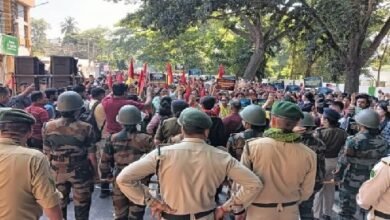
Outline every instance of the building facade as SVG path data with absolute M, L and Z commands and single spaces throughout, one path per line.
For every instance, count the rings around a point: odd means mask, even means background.
M 10 81 L 11 76 L 14 71 L 14 56 L 30 56 L 31 52 L 31 23 L 30 10 L 35 4 L 35 0 L 0 0 L 0 83 L 5 84 Z

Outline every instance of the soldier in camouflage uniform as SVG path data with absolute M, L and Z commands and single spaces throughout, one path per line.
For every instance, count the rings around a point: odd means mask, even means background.
M 161 143 L 165 144 L 169 143 L 173 143 L 172 140 L 173 137 L 181 133 L 181 128 L 177 121 L 181 113 L 184 109 L 188 108 L 188 104 L 185 101 L 181 100 L 176 100 L 172 102 L 171 107 L 172 112 L 174 116 L 174 117 L 165 120 L 161 123 L 160 124 L 157 130 L 155 137 L 154 142 L 156 146 L 160 144 Z
M 96 155 L 96 148 L 92 142 L 92 126 L 77 119 L 77 118 L 84 103 L 80 95 L 72 91 L 68 91 L 59 96 L 57 104 L 57 109 L 61 114 L 61 118 L 46 123 L 43 128 L 43 150 L 49 159 L 55 180 L 57 189 L 62 193 L 61 206 L 63 214 L 63 218 L 67 220 L 67 204 L 69 200 L 69 195 L 72 188 L 76 220 L 87 220 L 89 217 L 89 212 L 91 204 L 91 196 L 93 188 L 93 180 L 97 170 Z
M 315 194 L 322 188 L 325 177 L 325 154 L 326 146 L 324 142 L 317 138 L 313 136 L 315 126 L 315 121 L 314 117 L 309 114 L 311 113 L 303 112 L 304 118 L 299 124 L 297 129 L 302 135 L 302 140 L 303 144 L 307 146 L 314 151 L 317 155 L 317 165 L 316 178 L 313 195 L 307 200 L 303 202 L 299 205 L 300 219 L 303 220 L 312 220 L 314 217 L 312 207 L 313 209 L 313 205 Z
M 135 106 L 127 105 L 121 108 L 117 117 L 117 122 L 123 126 L 123 130 L 108 137 L 101 159 L 99 167 L 101 172 L 102 177 L 106 177 L 109 179 L 116 178 L 116 177 L 124 167 L 139 159 L 142 155 L 151 151 L 153 147 L 152 138 L 150 135 L 138 133 L 136 126 L 138 124 L 142 121 L 141 113 Z M 145 207 L 137 205 L 130 201 L 119 189 L 115 181 L 113 181 L 113 203 L 115 214 L 115 220 L 137 220 L 142 219 L 145 211 Z
M 355 118 L 355 120 L 358 125 L 359 132 L 354 136 L 347 138 L 346 145 L 344 151 L 340 153 L 340 155 L 336 171 L 334 172 L 335 176 L 335 181 L 341 181 L 340 194 L 340 205 L 341 211 L 339 214 L 339 220 L 348 220 L 355 219 L 354 215 L 357 209 L 356 198 L 359 188 L 370 176 L 370 172 L 378 161 L 383 157 L 386 156 L 387 144 L 383 137 L 381 137 L 378 127 L 379 127 L 379 116 L 375 111 L 368 109 L 361 111 Z
M 242 121 L 245 131 L 238 133 L 230 135 L 232 136 L 228 139 L 227 146 L 228 151 L 235 159 L 240 160 L 246 140 L 259 137 L 262 137 L 266 124 L 266 114 L 264 110 L 260 106 L 256 105 L 249 105 L 243 109 L 240 113 L 240 115 L 243 121 Z

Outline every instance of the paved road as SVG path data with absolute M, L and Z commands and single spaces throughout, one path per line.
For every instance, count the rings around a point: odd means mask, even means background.
M 111 197 L 110 197 L 103 199 L 99 198 L 100 188 L 96 187 L 93 195 L 92 206 L 90 212 L 90 219 L 93 220 L 109 220 L 113 219 L 113 210 L 112 201 Z M 73 202 L 71 202 L 68 207 L 68 220 L 74 220 L 74 209 Z M 144 220 L 154 220 L 151 216 L 149 211 L 147 210 L 145 217 L 144 215 Z M 336 214 L 339 210 L 338 206 L 334 204 L 333 210 L 335 211 L 334 215 L 331 219 L 336 219 Z M 220 197 L 221 199 L 225 199 L 227 194 L 223 193 Z M 47 218 L 43 216 L 40 220 L 47 220 Z M 357 217 L 358 220 L 362 219 L 363 220 L 361 217 Z M 154 188 L 153 184 L 151 187 Z M 226 220 L 228 219 L 227 217 Z
M 93 196 L 92 204 L 90 212 L 90 219 L 93 220 L 112 220 L 113 218 L 113 210 L 112 201 L 111 197 L 110 197 L 103 199 L 99 198 L 100 189 L 96 187 Z M 68 220 L 73 220 L 74 218 L 74 209 L 73 202 L 71 202 L 68 206 Z M 149 211 L 146 216 L 145 214 L 144 220 L 152 220 L 151 215 L 150 217 Z M 40 220 L 47 220 L 47 218 L 43 216 Z

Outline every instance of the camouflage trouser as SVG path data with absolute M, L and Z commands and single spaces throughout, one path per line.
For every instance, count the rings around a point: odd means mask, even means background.
M 367 212 L 357 206 L 356 200 L 356 196 L 358 193 L 358 188 L 350 187 L 344 187 L 344 186 L 340 188 L 339 193 L 340 207 L 341 211 L 339 214 L 339 218 L 337 219 L 344 220 L 348 220 L 359 219 L 361 218 L 356 218 L 356 215 L 355 215 L 357 211 L 360 211 L 359 216 L 364 215 L 362 216 L 366 216 Z
M 119 188 L 114 181 L 113 186 L 113 203 L 115 215 L 114 219 L 117 220 L 142 220 L 145 212 L 145 206 L 141 206 L 137 205 L 132 202 L 121 192 Z
M 96 153 L 97 160 L 99 165 L 98 166 L 99 168 L 100 164 L 100 159 L 104 149 L 106 143 L 106 139 L 104 138 L 103 138 L 98 142 L 96 144 L 97 148 Z M 110 193 L 109 184 L 110 183 L 100 183 L 100 188 L 102 193 Z M 108 177 L 102 176 L 103 180 L 104 179 Z
M 85 174 L 86 178 L 80 178 L 77 174 L 77 179 L 75 171 L 68 173 L 58 173 L 54 172 L 53 175 L 55 178 L 56 184 L 56 188 L 62 193 L 63 197 L 61 200 L 61 206 L 63 214 L 63 218 L 67 220 L 67 206 L 69 199 L 69 195 L 72 188 L 75 216 L 75 220 L 88 220 L 91 203 L 92 187 L 91 189 L 92 182 L 91 178 L 88 178 L 88 173 Z
M 307 200 L 302 202 L 299 206 L 300 220 L 312 220 L 314 219 L 313 210 L 313 206 L 315 195 L 315 193 L 313 193 L 313 195 Z

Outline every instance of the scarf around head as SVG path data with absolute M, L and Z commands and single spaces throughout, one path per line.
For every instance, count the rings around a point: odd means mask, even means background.
M 296 133 L 284 133 L 281 129 L 275 128 L 270 128 L 264 132 L 263 136 L 266 137 L 274 139 L 278 141 L 285 142 L 295 142 L 301 138 L 301 135 Z

